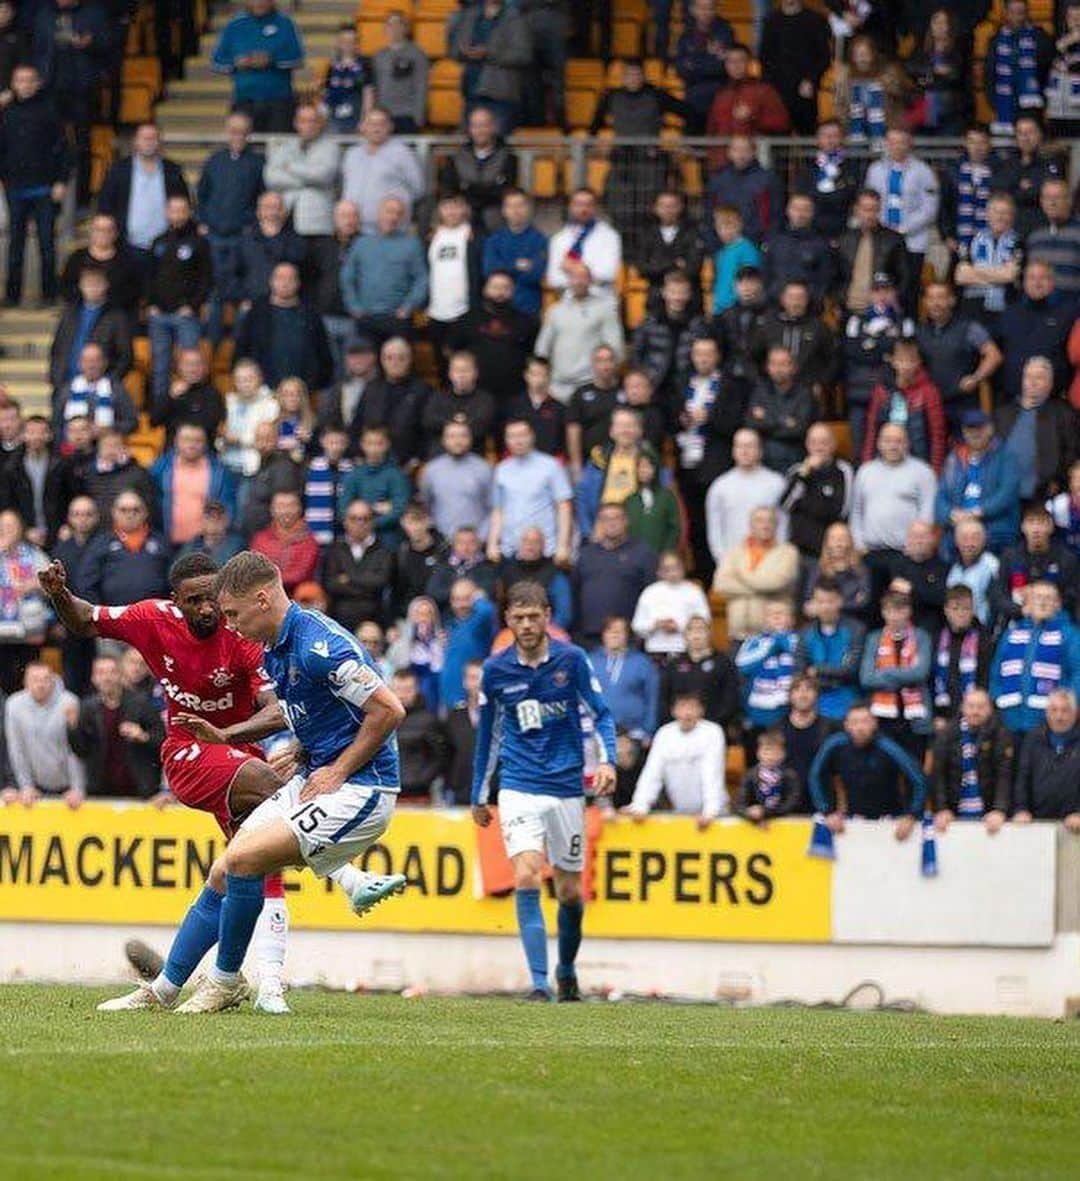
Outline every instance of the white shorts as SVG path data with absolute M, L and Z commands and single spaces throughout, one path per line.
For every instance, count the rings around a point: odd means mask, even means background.
M 303 859 L 317 876 L 324 878 L 370 848 L 388 827 L 396 802 L 396 795 L 366 786 L 346 784 L 336 792 L 320 795 L 305 803 L 298 798 L 306 780 L 298 774 L 251 813 L 240 827 L 240 833 L 257 829 L 277 819 L 284 820 L 297 839 Z
M 562 797 L 544 794 L 533 794 L 504 788 L 499 790 L 498 805 L 501 831 L 508 856 L 512 858 L 522 852 L 533 851 L 545 854 L 551 866 L 571 872 L 580 872 L 584 866 L 584 797 Z

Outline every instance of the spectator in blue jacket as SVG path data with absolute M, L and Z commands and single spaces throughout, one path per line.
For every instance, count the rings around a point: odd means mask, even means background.
M 471 579 L 461 578 L 453 584 L 450 591 L 449 614 L 445 617 L 446 635 L 443 667 L 439 676 L 440 709 L 447 712 L 465 699 L 464 676 L 465 667 L 471 661 L 484 659 L 489 655 L 496 629 L 496 614 L 494 605 Z
M 379 205 L 376 233 L 362 235 L 354 241 L 342 264 L 340 282 L 344 303 L 356 326 L 357 332 L 372 337 L 381 343 L 393 336 L 412 337 L 412 314 L 427 305 L 429 288 L 425 254 L 419 239 L 405 227 L 405 204 L 398 196 L 387 196 Z
M 963 520 L 971 518 L 980 520 L 986 530 L 988 547 L 991 552 L 999 554 L 1018 537 L 1020 522 L 1019 472 L 1000 439 L 996 437 L 992 418 L 984 410 L 966 410 L 961 419 L 963 443 L 952 449 L 946 459 L 938 485 L 935 507 L 935 523 L 943 529 L 941 556 L 951 562 L 956 553 L 952 530 Z
M 637 741 L 649 741 L 657 728 L 660 684 L 658 670 L 647 656 L 630 646 L 630 626 L 627 618 L 614 616 L 605 621 L 601 636 L 601 646 L 590 651 L 589 660 L 618 728 Z
M 277 9 L 273 0 L 247 0 L 247 13 L 235 16 L 225 27 L 213 51 L 211 62 L 216 71 L 234 75 L 234 107 L 250 114 L 254 131 L 287 133 L 291 130 L 293 107 L 292 72 L 304 64 L 304 51 L 299 31 L 291 19 Z
M 824 717 L 835 720 L 843 719 L 858 696 L 860 664 L 866 637 L 865 626 L 843 615 L 844 597 L 842 587 L 832 579 L 825 577 L 816 583 L 805 611 L 811 622 L 801 629 L 795 659 L 796 672 L 814 675 L 819 689 L 818 712 Z
M 1069 689 L 1080 694 L 1080 631 L 1062 610 L 1060 589 L 1052 582 L 1043 580 L 1031 583 L 1025 590 L 1023 616 L 1010 622 L 999 640 L 991 665 L 990 693 L 1007 729 L 1015 735 L 1022 736 L 1043 722 L 1048 695 L 1056 689 Z
M 919 765 L 903 748 L 879 732 L 877 720 L 864 703 L 856 703 L 849 708 L 843 730 L 828 737 L 817 753 L 809 772 L 808 789 L 815 811 L 823 815 L 827 826 L 833 833 L 843 833 L 847 817 L 871 819 L 896 817 L 895 834 L 900 841 L 908 838 L 914 830 L 916 819 L 922 815 L 929 785 Z M 901 792 L 900 778 L 906 779 L 907 791 Z
M 214 284 L 209 303 L 208 336 L 216 346 L 222 336 L 222 311 L 225 303 L 237 303 L 243 298 L 240 286 L 240 252 L 243 230 L 254 225 L 256 204 L 264 189 L 263 172 L 265 161 L 263 155 L 250 146 L 251 118 L 245 112 L 234 111 L 225 120 L 226 145 L 213 152 L 203 164 L 197 188 L 197 203 L 200 226 L 205 231 L 211 250 Z
M 542 300 L 542 284 L 547 267 L 548 253 L 548 238 L 533 224 L 533 210 L 530 198 L 521 189 L 511 188 L 504 194 L 502 202 L 503 225 L 485 239 L 482 262 L 484 279 L 496 271 L 506 271 L 514 277 L 514 292 L 511 303 L 518 310 L 532 316 L 540 315 Z
M 207 502 L 222 503 L 231 517 L 235 511 L 235 484 L 233 476 L 214 452 L 208 449 L 206 432 L 202 426 L 194 423 L 182 423 L 176 430 L 172 446 L 154 462 L 149 472 L 158 492 L 164 536 L 174 546 L 186 545 L 198 535 Z
M 794 629 L 794 611 L 788 599 L 771 599 L 765 604 L 762 631 L 745 637 L 736 654 L 735 663 L 741 677 L 745 726 L 744 745 L 749 766 L 756 762 L 756 741 L 763 731 L 779 725 L 788 713 L 790 692 L 800 638 Z

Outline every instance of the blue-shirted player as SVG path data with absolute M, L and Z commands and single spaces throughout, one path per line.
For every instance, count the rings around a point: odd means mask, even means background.
M 265 644 L 265 670 L 277 689 L 277 710 L 268 706 L 242 727 L 244 741 L 255 740 L 288 726 L 306 753 L 310 773 L 295 776 L 248 817 L 225 853 L 226 892 L 222 906 L 216 963 L 179 1012 L 213 1012 L 236 1007 L 248 993 L 240 969 L 262 905 L 263 875 L 306 863 L 318 876 L 326 877 L 369 848 L 385 831 L 393 814 L 400 783 L 396 730 L 406 713 L 395 695 L 386 687 L 366 651 L 345 629 L 319 612 L 301 609 L 286 596 L 277 567 L 262 555 L 245 551 L 231 559 L 218 575 L 219 605 L 227 623 L 243 636 Z M 364 899 L 353 899 L 359 913 L 405 885 L 403 875 L 365 878 Z
M 480 695 L 480 716 L 476 740 L 472 800 L 474 820 L 483 827 L 490 823 L 489 786 L 496 767 L 499 771 L 499 819 L 506 850 L 513 864 L 518 925 L 533 984 L 529 1000 L 549 1000 L 547 933 L 539 899 L 545 857 L 552 867 L 558 901 L 558 962 L 556 974 L 559 1001 L 580 1001 L 575 962 L 582 934 L 583 905 L 581 879 L 584 862 L 584 756 L 582 706 L 593 719 L 599 754 L 594 783 L 598 796 L 614 791 L 615 726 L 584 651 L 574 645 L 549 639 L 546 631 L 552 614 L 545 589 L 535 582 L 521 582 L 509 589 L 506 620 L 516 643 L 484 662 Z

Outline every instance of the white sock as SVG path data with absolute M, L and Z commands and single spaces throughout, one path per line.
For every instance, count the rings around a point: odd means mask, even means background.
M 207 975 L 208 979 L 224 987 L 231 987 L 236 985 L 239 980 L 239 972 L 225 972 L 221 970 L 215 965 L 211 965 L 208 970 Z
M 350 898 L 366 875 L 350 862 L 329 875 L 343 890 Z
M 285 958 L 289 921 L 288 911 L 283 898 L 266 898 L 255 929 L 253 943 L 258 972 L 260 988 L 275 984 L 280 988 Z
M 181 989 L 171 981 L 161 971 L 151 984 L 151 988 L 161 1002 L 166 1005 L 172 1004 L 178 997 Z

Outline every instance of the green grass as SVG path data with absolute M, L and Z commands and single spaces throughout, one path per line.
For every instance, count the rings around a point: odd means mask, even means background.
M 92 1011 L 101 989 L 0 986 L 0 1176 L 24 1179 L 169 1178 L 528 1178 L 671 1181 L 675 1179 L 936 1178 L 1076 1178 L 1080 1173 L 1076 1102 L 1080 1087 L 1080 1024 L 876 1013 L 749 1010 L 658 1004 L 543 1006 L 495 1000 L 415 999 L 295 992 L 292 1018 L 273 1019 L 246 1013 L 186 1019 L 167 1014 L 99 1015 Z

